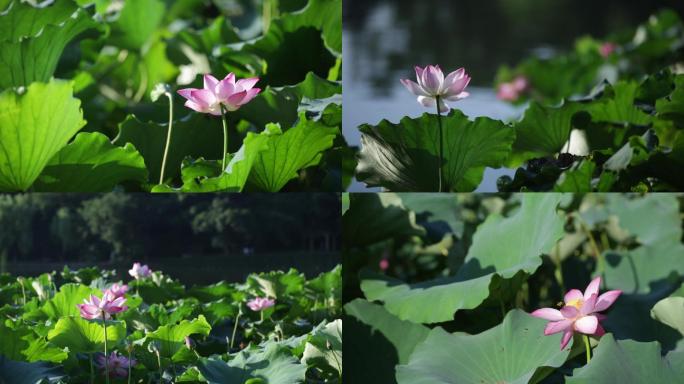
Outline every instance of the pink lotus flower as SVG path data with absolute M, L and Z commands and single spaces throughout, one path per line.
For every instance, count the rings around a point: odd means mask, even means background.
M 454 102 L 460 100 L 469 96 L 469 93 L 464 91 L 471 79 L 466 73 L 463 67 L 449 74 L 445 77 L 439 66 L 428 65 L 427 67 L 423 68 L 417 66 L 415 67 L 417 82 L 406 79 L 400 79 L 401 83 L 412 93 L 417 96 L 418 103 L 426 107 L 435 108 L 437 98 L 439 98 L 439 110 L 442 114 L 448 112 L 450 108 L 445 101 L 450 101 Z
M 112 314 L 121 312 L 127 309 L 128 307 L 124 305 L 126 299 L 122 297 L 114 298 L 111 293 L 107 294 L 104 294 L 101 299 L 94 295 L 90 295 L 90 300 L 84 298 L 84 304 L 76 304 L 80 311 L 80 315 L 84 318 L 92 320 L 95 319 L 110 319 Z
M 111 377 L 126 378 L 128 374 L 129 367 L 133 367 L 136 363 L 136 359 L 129 359 L 122 355 L 117 354 L 116 352 L 112 352 L 106 358 L 104 354 L 98 355 L 96 360 L 96 364 L 99 369 L 103 370 L 103 375 L 107 374 L 106 373 L 105 364 L 107 364 L 110 376 Z
M 121 297 L 125 297 L 124 296 L 128 290 L 128 286 L 124 284 L 124 285 L 119 284 L 117 283 L 113 283 L 106 291 L 105 289 L 104 295 L 110 295 L 113 299 Z
M 251 310 L 256 311 L 262 311 L 275 305 L 275 300 L 267 298 L 262 298 L 258 297 L 251 300 L 247 303 L 247 305 Z
M 622 292 L 621 290 L 612 290 L 604 293 L 599 296 L 600 277 L 597 277 L 590 282 L 584 293 L 574 288 L 565 294 L 564 299 L 565 305 L 559 310 L 552 308 L 545 308 L 539 309 L 531 313 L 530 315 L 550 321 L 545 328 L 544 334 L 547 335 L 563 332 L 563 336 L 561 342 L 561 349 L 565 348 L 575 331 L 588 335 L 601 336 L 606 332 L 599 322 L 606 316 L 598 313 L 607 309 L 615 302 Z
M 260 92 L 260 88 L 254 88 L 254 86 L 259 80 L 259 78 L 249 78 L 236 81 L 234 73 L 229 73 L 224 79 L 220 81 L 208 73 L 204 75 L 204 87 L 200 89 L 191 88 L 181 89 L 176 92 L 187 99 L 185 106 L 201 113 L 209 113 L 213 115 L 222 115 L 221 104 L 225 107 L 227 111 L 234 111 L 250 101 Z
M 384 258 L 382 259 L 381 259 L 379 263 L 379 267 L 382 271 L 386 271 L 389 268 L 390 264 L 388 259 Z
M 529 83 L 528 79 L 524 76 L 517 76 L 514 80 L 510 82 L 506 82 L 499 84 L 497 94 L 497 98 L 501 100 L 508 101 L 516 101 L 520 97 L 521 93 L 525 92 L 529 87 Z
M 129 274 L 137 280 L 143 278 L 148 277 L 150 276 L 152 272 L 150 268 L 146 265 L 141 265 L 141 264 L 137 262 L 135 263 L 134 263 L 132 268 L 129 270 Z
M 599 47 L 599 51 L 600 55 L 604 58 L 608 58 L 612 53 L 614 53 L 617 48 L 617 45 L 611 42 L 605 42 Z

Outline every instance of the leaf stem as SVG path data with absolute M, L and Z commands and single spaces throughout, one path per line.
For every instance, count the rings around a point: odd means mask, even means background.
M 438 192 L 442 192 L 443 188 L 443 137 L 442 118 L 440 108 L 440 96 L 436 96 L 436 105 L 438 121 L 439 131 L 439 171 Z
M 587 364 L 589 364 L 591 357 L 591 349 L 589 337 L 587 335 L 583 335 L 584 345 L 585 343 L 586 355 L 586 360 Z
M 131 362 L 131 356 L 132 354 L 130 349 L 129 348 L 128 360 L 129 358 L 128 371 L 127 384 L 130 384 L 131 382 L 131 365 L 133 365 L 129 362 Z
M 223 128 L 223 133 L 224 139 L 222 165 L 222 172 L 224 172 L 226 168 L 226 156 L 228 149 L 228 131 L 226 117 L 225 115 L 226 113 L 222 104 L 221 104 L 220 108 L 222 113 L 221 113 Z
M 236 317 L 234 326 L 232 334 L 229 349 L 230 347 L 229 354 L 233 347 L 236 333 L 239 322 L 239 319 L 241 315 L 241 311 L 239 311 Z
M 106 321 L 105 312 L 102 312 L 102 317 L 104 329 L 104 355 L 105 367 L 106 383 L 109 384 L 110 381 L 109 376 L 108 362 L 107 347 L 107 326 Z
M 164 178 L 164 174 L 172 135 L 173 111 L 173 98 L 171 92 L 165 92 L 165 94 L 169 100 L 169 120 L 167 136 L 163 157 L 162 162 L 159 183 L 159 185 L 163 184 Z

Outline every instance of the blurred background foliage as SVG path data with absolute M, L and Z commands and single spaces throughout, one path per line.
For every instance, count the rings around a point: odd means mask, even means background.
M 35 274 L 61 268 L 64 263 L 73 267 L 96 265 L 105 268 L 115 268 L 124 275 L 132 261 L 145 261 L 154 269 L 163 269 L 169 274 L 192 281 L 214 281 L 220 279 L 241 279 L 257 266 L 269 269 L 296 267 L 307 273 L 317 273 L 333 267 L 340 260 L 337 253 L 339 237 L 339 197 L 333 194 L 292 194 L 281 196 L 272 194 L 226 195 L 150 196 L 142 194 L 111 193 L 95 195 L 85 194 L 0 194 L 0 270 L 21 274 Z

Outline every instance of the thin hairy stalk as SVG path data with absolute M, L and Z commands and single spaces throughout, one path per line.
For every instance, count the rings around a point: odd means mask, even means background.
M 442 117 L 440 109 L 440 98 L 438 95 L 436 98 L 436 105 L 438 121 L 439 129 L 439 168 L 438 173 L 439 177 L 438 186 L 438 192 L 443 192 L 443 163 L 444 155 L 443 136 Z
M 159 185 L 163 184 L 166 165 L 172 134 L 173 112 L 173 100 L 171 92 L 165 92 L 165 94 L 169 100 L 169 120 L 167 136 L 163 157 L 162 162 L 159 183 Z

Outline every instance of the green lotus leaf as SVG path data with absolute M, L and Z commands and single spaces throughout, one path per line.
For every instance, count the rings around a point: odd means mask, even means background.
M 392 193 L 385 193 L 381 194 L 349 194 L 349 208 L 344 214 L 342 220 L 344 236 L 343 240 L 346 247 L 359 247 L 375 243 L 392 238 L 398 238 L 414 236 L 421 236 L 426 234 L 425 229 L 417 224 L 415 213 L 405 208 L 400 195 Z
M 379 186 L 395 192 L 406 191 L 434 191 L 438 190 L 439 140 L 439 128 L 437 115 L 427 113 L 416 119 L 405 117 L 397 125 L 383 119 L 377 126 L 364 125 L 360 126 L 362 147 L 359 153 L 359 160 L 356 170 L 357 179 L 372 187 Z M 483 117 L 470 121 L 461 111 L 455 110 L 447 116 L 442 116 L 444 142 L 443 191 L 472 191 L 480 184 L 485 167 L 499 168 L 509 156 L 515 136 L 515 131 L 501 122 Z
M 651 315 L 654 319 L 675 329 L 684 336 L 684 297 L 669 297 L 658 301 L 651 311 Z
M 182 160 L 188 156 L 197 158 L 202 157 L 217 159 L 221 157 L 223 139 L 220 119 L 200 114 L 191 114 L 187 117 L 173 122 L 171 143 L 165 169 L 165 178 L 172 179 L 180 176 Z M 124 147 L 131 144 L 139 151 L 149 172 L 149 182 L 158 183 L 160 175 L 162 158 L 165 147 L 168 129 L 168 124 L 159 124 L 152 122 L 143 122 L 130 114 L 119 126 L 119 135 L 114 139 L 115 144 Z
M 266 296 L 274 298 L 281 298 L 290 295 L 300 294 L 303 290 L 306 279 L 303 274 L 294 269 L 290 269 L 287 273 L 280 271 L 274 271 L 266 273 L 254 274 L 248 277 L 247 282 L 250 286 L 258 289 Z
M 42 362 L 31 363 L 15 361 L 8 359 L 0 355 L 0 383 L 23 384 L 50 383 L 58 383 L 65 376 L 61 368 Z
M 518 166 L 529 159 L 554 155 L 560 152 L 567 143 L 573 125 L 572 122 L 573 116 L 584 108 L 580 103 L 567 101 L 558 107 L 545 106 L 536 102 L 531 102 L 522 119 L 514 125 L 516 135 L 512 155 L 508 162 L 508 166 Z
M 182 362 L 181 355 L 175 356 L 183 348 L 187 349 L 184 342 L 186 336 L 195 335 L 200 335 L 207 336 L 211 330 L 211 326 L 201 314 L 198 318 L 191 320 L 184 320 L 179 323 L 160 326 L 157 330 L 148 334 L 145 338 L 149 341 L 155 341 L 159 343 L 160 356 L 172 359 L 175 362 Z
M 362 280 L 361 287 L 367 298 L 373 301 L 383 301 L 387 310 L 401 319 L 421 323 L 433 323 L 447 321 L 453 319 L 454 312 L 460 309 L 472 309 L 481 304 L 490 294 L 490 285 L 495 274 L 507 280 L 513 277 L 521 271 L 530 274 L 535 272 L 542 262 L 541 255 L 549 253 L 563 234 L 564 217 L 556 211 L 563 194 L 547 193 L 549 194 L 525 194 L 522 199 L 522 205 L 516 213 L 508 217 L 493 213 L 477 228 L 463 265 L 454 276 L 413 284 L 407 284 L 397 279 L 367 274 L 361 276 Z
M 42 310 L 48 317 L 55 320 L 66 316 L 77 316 L 80 312 L 76 304 L 82 304 L 85 298 L 86 300 L 91 295 L 101 296 L 101 292 L 100 291 L 81 284 L 68 283 L 61 286 L 58 292 L 48 301 L 43 305 Z
M 147 180 L 147 172 L 143 158 L 133 145 L 128 143 L 123 147 L 114 146 L 105 135 L 98 133 L 79 133 L 72 142 L 60 150 L 50 161 L 34 185 L 35 189 L 39 191 L 79 192 L 105 192 L 110 191 L 117 185 L 126 181 L 134 181 L 143 185 Z
M 326 47 L 337 56 L 341 58 L 342 52 L 342 0 L 310 0 L 305 8 L 295 13 L 284 15 L 282 19 L 287 30 L 294 30 L 305 27 L 314 27 L 321 31 Z M 325 18 L 320 16 L 325 14 Z
M 564 171 L 558 179 L 554 188 L 554 192 L 567 192 L 582 193 L 591 192 L 593 189 L 592 185 L 593 175 L 597 165 L 589 159 L 585 159 L 575 164 L 571 169 Z
M 221 171 L 220 161 L 209 161 L 199 160 L 189 164 L 184 164 L 182 171 L 181 169 L 183 184 L 179 191 L 190 192 L 242 191 L 254 166 L 256 163 L 261 152 L 267 149 L 268 138 L 266 134 L 256 134 L 249 132 L 244 140 L 242 145 L 238 151 L 231 156 L 224 172 Z M 158 189 L 155 187 L 154 191 L 165 192 L 165 189 Z
M 418 344 L 425 340 L 431 330 L 422 325 L 400 320 L 381 306 L 362 299 L 355 299 L 344 306 L 346 315 L 343 321 L 345 334 L 344 341 L 344 348 L 347 352 L 345 364 L 347 368 L 344 374 L 345 380 L 352 382 L 358 382 L 391 383 L 395 382 L 395 365 L 408 363 L 410 355 Z
M 47 7 L 35 8 L 23 2 L 15 1 L 8 12 L 0 16 L 0 60 L 3 64 L 3 71 L 0 71 L 0 88 L 27 86 L 34 82 L 48 82 L 54 73 L 61 54 L 68 42 L 86 30 L 93 28 L 97 25 L 86 12 L 79 8 L 71 1 L 64 0 Z M 57 104 L 62 101 L 56 100 Z
M 105 339 L 105 330 L 101 321 L 89 320 L 84 319 L 79 316 L 66 316 L 59 319 L 52 330 L 48 334 L 48 340 L 55 345 L 64 348 L 69 348 L 70 353 L 93 353 L 103 351 Z M 107 342 L 110 349 L 126 337 L 126 323 L 122 321 L 111 321 L 107 320 Z
M 262 384 L 299 383 L 303 382 L 307 368 L 305 365 L 299 364 L 297 359 L 293 357 L 289 351 L 275 343 L 269 342 L 262 351 L 256 348 L 243 350 L 227 363 L 217 357 L 206 358 L 200 359 L 197 366 L 203 376 L 210 384 L 231 383 L 258 383 Z
M 33 184 L 50 160 L 71 138 L 79 130 L 85 125 L 80 108 L 80 101 L 72 96 L 72 88 L 70 82 L 53 80 L 48 83 L 32 83 L 23 94 L 19 95 L 13 90 L 9 89 L 0 94 L 0 190 L 19 191 L 27 190 Z
M 117 20 L 112 24 L 112 32 L 110 40 L 114 44 L 126 49 L 139 50 L 152 37 L 164 18 L 165 6 L 164 2 L 160 0 L 137 0 L 135 1 L 127 1 L 121 10 Z
M 684 351 L 673 351 L 661 357 L 661 345 L 657 342 L 639 342 L 631 340 L 615 340 L 612 334 L 607 334 L 602 337 L 598 347 L 594 349 L 594 355 L 589 364 L 573 370 L 572 376 L 566 377 L 566 384 L 610 384 L 615 383 L 630 384 L 653 383 L 677 383 L 684 375 Z
M 677 75 L 675 78 L 675 90 L 667 97 L 656 101 L 656 110 L 659 116 L 666 119 L 675 120 L 681 125 L 684 123 L 684 75 Z
M 407 383 L 418 384 L 497 383 L 526 384 L 531 381 L 540 367 L 559 367 L 564 364 L 570 352 L 570 346 L 560 350 L 561 333 L 545 337 L 544 332 L 546 321 L 534 317 L 518 309 L 508 312 L 502 324 L 477 335 L 458 333 L 451 334 L 438 327 L 431 331 L 423 342 L 417 345 L 408 362 L 397 367 L 397 383 L 402 384 Z
M 652 117 L 634 105 L 636 96 L 639 89 L 639 84 L 635 82 L 620 81 L 613 85 L 608 84 L 605 88 L 603 97 L 588 107 L 588 110 L 592 117 L 592 121 L 597 122 L 624 123 L 635 125 L 646 125 L 651 122 Z
M 339 133 L 339 128 L 330 128 L 321 123 L 306 119 L 305 114 L 300 114 L 300 120 L 295 126 L 284 131 L 276 124 L 269 124 L 260 135 L 266 137 L 267 149 L 260 153 L 254 163 L 248 181 L 249 185 L 261 191 L 276 192 L 280 190 L 291 180 L 297 177 L 300 170 L 318 164 L 322 156 L 322 152 L 331 147 L 334 139 Z

